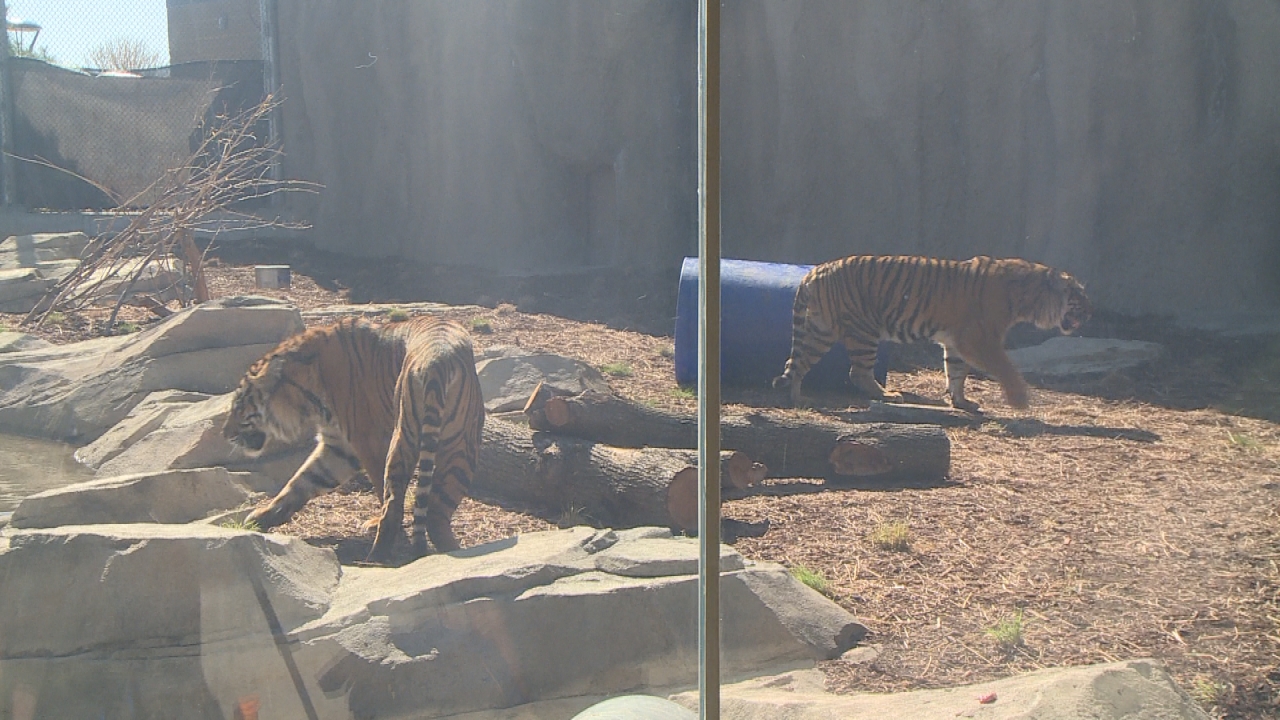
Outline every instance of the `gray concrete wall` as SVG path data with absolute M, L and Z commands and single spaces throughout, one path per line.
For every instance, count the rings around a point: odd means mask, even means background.
M 315 208 L 316 237 L 326 249 L 407 256 L 434 262 L 478 265 L 509 273 L 546 273 L 582 267 L 671 262 L 695 233 L 694 176 L 694 8 L 684 0 L 572 0 L 568 1 L 404 0 L 279 0 L 279 16 L 284 139 L 289 170 L 326 184 Z
M 1259 0 L 992 0 L 905 2 L 898 0 L 732 0 L 724 9 L 724 255 L 807 264 L 857 252 L 1020 255 L 1059 266 L 1080 275 L 1101 307 L 1132 313 L 1196 314 L 1280 309 L 1280 4 Z M 435 0 L 401 1 L 279 0 L 287 170 L 327 185 L 312 207 L 318 242 L 328 249 L 535 273 L 590 267 L 674 268 L 695 246 L 694 121 L 694 4 L 688 0 Z

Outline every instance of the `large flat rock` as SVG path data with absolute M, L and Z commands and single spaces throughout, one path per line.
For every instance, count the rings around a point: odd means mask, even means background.
M 243 479 L 234 476 L 222 467 L 177 470 L 102 478 L 37 493 L 23 499 L 12 515 L 11 525 L 16 528 L 51 528 L 66 525 L 145 523 L 181 524 L 204 518 L 213 512 L 233 509 L 249 503 L 255 496 Z
M 249 365 L 287 337 L 303 330 L 302 320 L 295 307 L 264 298 L 242 297 L 210 302 L 185 310 L 142 332 L 128 336 L 104 338 L 66 345 L 0 355 L 0 431 L 83 443 L 95 439 L 127 415 L 147 395 L 156 390 L 178 390 L 215 394 L 232 391 Z
M 1178 688 L 1160 664 L 1151 660 L 1139 659 L 1099 665 L 1050 669 L 1004 679 L 958 687 L 889 694 L 834 695 L 823 690 L 821 672 L 810 670 L 750 680 L 722 687 L 720 717 L 732 720 L 833 720 L 839 718 L 909 718 L 913 720 L 953 720 L 957 718 L 981 718 L 985 720 L 1208 720 L 1209 716 L 1183 691 Z M 697 693 L 682 693 L 672 698 L 686 707 L 697 708 Z
M 40 717 L 226 717 L 240 699 L 257 698 L 261 717 L 357 717 L 439 717 L 543 702 L 573 714 L 591 699 L 648 687 L 683 688 L 696 683 L 696 542 L 654 527 L 615 531 L 580 528 L 527 534 L 445 555 L 432 555 L 400 568 L 338 567 L 331 553 L 286 537 L 195 525 L 85 525 L 42 530 L 6 528 L 0 536 L 0 650 L 0 699 L 28 692 Z M 797 581 L 778 565 L 749 563 L 729 547 L 721 549 L 725 672 L 742 676 L 813 666 L 816 660 L 837 657 L 866 632 L 851 614 Z
M 1145 341 L 1069 336 L 1056 336 L 1038 345 L 1009 351 L 1010 357 L 1021 372 L 1029 375 L 1047 377 L 1063 377 L 1105 373 L 1141 365 L 1156 359 L 1163 353 L 1163 345 Z

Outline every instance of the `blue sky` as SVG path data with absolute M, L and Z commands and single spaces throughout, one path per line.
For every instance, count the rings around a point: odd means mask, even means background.
M 45 47 L 56 59 L 59 64 L 70 67 L 80 67 L 86 64 L 85 56 L 96 47 L 106 42 L 120 38 L 140 41 L 161 57 L 161 64 L 167 64 L 168 54 L 166 0 L 6 0 L 9 20 L 17 18 L 39 24 L 42 28 L 35 48 Z M 30 43 L 30 33 L 16 38 Z

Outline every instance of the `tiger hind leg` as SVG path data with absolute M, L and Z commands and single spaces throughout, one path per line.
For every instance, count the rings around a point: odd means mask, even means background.
M 943 345 L 944 363 L 945 374 L 947 383 L 947 397 L 953 408 L 975 413 L 980 411 L 979 404 L 965 397 L 964 386 L 970 371 L 970 367 L 966 361 L 950 347 Z
M 369 562 L 384 563 L 390 559 L 397 539 L 403 532 L 404 507 L 408 486 L 415 470 L 420 470 L 425 455 L 429 471 L 434 453 L 434 436 L 426 437 L 418 436 L 416 443 L 411 440 L 415 430 L 407 430 L 402 423 L 394 433 L 390 444 L 384 477 L 385 494 L 382 513 L 378 521 L 374 544 L 367 558 Z M 425 447 L 415 452 L 415 447 L 429 443 L 433 446 L 428 451 Z
M 843 341 L 850 358 L 849 380 L 855 391 L 874 400 L 893 402 L 901 402 L 901 393 L 889 391 L 876 379 L 874 371 L 879 343 L 854 336 L 846 336 Z
M 814 363 L 821 359 L 837 340 L 838 336 L 834 329 L 812 316 L 805 318 L 804 324 L 794 328 L 791 354 L 786 362 L 783 373 L 772 381 L 772 387 L 776 389 L 789 388 L 791 405 L 799 407 L 803 404 L 801 396 L 802 382 Z

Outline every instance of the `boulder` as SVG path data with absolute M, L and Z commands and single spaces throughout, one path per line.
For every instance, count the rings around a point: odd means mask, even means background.
M 138 334 L 105 338 L 0 356 L 0 431 L 79 442 L 91 442 L 124 417 L 152 391 L 169 389 L 206 393 L 226 393 L 233 389 L 248 366 L 285 338 L 304 329 L 295 307 L 266 298 L 242 297 L 209 302 L 180 312 Z
M 0 268 L 0 312 L 19 313 L 26 313 L 36 306 L 40 299 L 58 281 L 54 278 L 47 278 L 41 270 L 34 268 Z
M 515 348 L 500 346 L 487 350 L 477 361 L 477 369 L 487 412 L 495 413 L 522 409 L 540 381 L 555 394 L 575 394 L 587 390 L 611 393 L 611 388 L 602 374 L 593 367 L 576 359 L 545 353 L 528 353 Z
M 128 415 L 94 441 L 77 451 L 77 460 L 97 470 L 98 476 L 107 476 L 220 466 L 233 471 L 242 471 L 243 482 L 254 491 L 274 494 L 284 485 L 309 454 L 311 447 L 268 447 L 261 457 L 248 459 L 222 436 L 222 427 L 230 407 L 231 394 L 211 395 L 181 391 L 159 391 L 149 395 L 131 410 Z
M 0 331 L 0 354 L 26 351 L 52 347 L 51 343 L 39 337 L 15 331 Z
M 244 482 L 222 467 L 178 470 L 97 479 L 37 493 L 22 500 L 11 517 L 11 526 L 18 528 L 48 528 L 66 525 L 144 523 L 181 524 L 204 518 L 215 512 L 233 509 L 249 503 L 256 495 Z
M 89 244 L 89 237 L 84 232 L 68 232 L 64 233 L 43 233 L 15 236 L 10 236 L 0 242 L 0 268 L 37 267 L 44 263 L 78 259 Z
M 355 717 L 438 716 L 561 698 L 602 696 L 637 688 L 688 686 L 697 682 L 696 569 L 686 562 L 698 552 L 695 540 L 671 538 L 666 530 L 646 528 L 615 532 L 583 528 L 533 533 L 452 554 L 432 556 L 395 570 L 350 568 L 328 613 L 295 633 L 309 647 L 342 649 L 318 680 L 322 690 L 345 690 Z M 723 662 L 726 673 L 740 675 L 770 668 L 812 666 L 815 660 L 837 656 L 859 639 L 866 630 L 850 615 L 773 564 L 747 565 L 734 550 L 722 548 L 722 584 Z M 815 611 L 804 623 L 795 623 L 795 606 Z M 624 557 L 625 576 L 608 572 Z M 661 544 L 670 549 L 675 561 L 656 552 Z M 644 569 L 643 556 L 665 568 Z M 394 678 L 395 694 L 383 690 Z
M 1162 666 L 1154 660 L 1139 659 L 1105 664 L 1044 670 L 1004 679 L 950 688 L 887 694 L 837 695 L 824 691 L 822 674 L 816 670 L 804 670 L 727 685 L 721 688 L 721 717 L 737 720 L 829 720 L 833 718 L 911 718 L 915 720 L 952 720 L 971 716 L 988 720 L 1209 720 L 1209 716 L 1186 693 L 1177 687 Z M 698 708 L 697 692 L 675 694 L 672 699 L 688 708 Z
M 1070 336 L 1055 336 L 1038 345 L 1012 350 L 1008 353 L 1016 367 L 1024 374 L 1043 377 L 1062 377 L 1092 374 L 1101 374 L 1136 366 L 1155 360 L 1163 353 L 1163 346 L 1156 343 L 1142 341 Z
M 14 703 L 32 708 L 34 718 L 146 717 L 163 718 L 230 717 L 237 699 L 270 693 L 263 717 L 307 717 L 292 680 L 298 669 L 286 633 L 324 613 L 342 572 L 332 553 L 288 537 L 230 530 L 206 525 L 97 525 L 38 530 L 6 530 L 0 541 L 0 663 L 0 716 L 15 717 Z
M 696 684 L 696 540 L 671 538 L 665 529 L 645 528 L 618 532 L 580 528 L 527 534 L 445 555 L 432 555 L 400 568 L 338 567 L 331 553 L 288 538 L 194 524 L 71 526 L 47 530 L 6 528 L 0 536 L 0 663 L 0 715 L 11 698 L 25 696 L 39 717 L 226 717 L 239 701 L 257 703 L 260 717 L 435 717 L 558 700 L 556 717 L 567 717 L 602 697 L 651 688 L 680 689 Z M 865 631 L 852 615 L 794 579 L 780 565 L 748 563 L 730 547 L 721 548 L 724 669 L 728 677 L 781 672 L 839 656 Z

